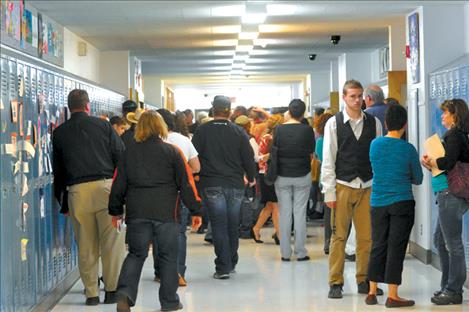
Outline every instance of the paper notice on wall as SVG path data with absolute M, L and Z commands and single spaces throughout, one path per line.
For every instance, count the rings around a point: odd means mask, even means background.
M 29 240 L 25 238 L 21 239 L 21 260 L 23 261 L 27 261 L 27 247 Z
M 0 109 L 2 109 L 3 111 L 4 107 L 3 100 L 0 98 Z
M 36 152 L 34 147 L 29 141 L 25 141 L 23 140 L 18 142 L 18 149 L 21 151 L 25 151 L 29 157 L 33 158 L 35 157 L 35 152 Z
M 40 216 L 41 218 L 45 218 L 45 208 L 44 197 L 41 197 L 40 202 Z
M 38 23 L 36 15 L 32 14 L 32 46 L 35 48 L 37 48 L 38 44 Z
M 29 173 L 29 163 L 27 162 L 23 162 L 23 173 Z
M 22 182 L 23 180 L 22 187 L 21 196 L 23 197 L 27 194 L 29 190 L 28 185 L 28 181 L 27 176 L 23 174 L 22 177 Z
M 17 150 L 16 145 L 12 144 L 7 144 L 3 145 L 5 146 L 5 153 L 9 155 L 11 155 L 11 156 L 16 158 Z

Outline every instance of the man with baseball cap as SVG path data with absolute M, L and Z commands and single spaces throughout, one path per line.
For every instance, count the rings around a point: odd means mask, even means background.
M 195 147 L 198 152 L 201 165 L 200 178 L 203 199 L 208 211 L 209 218 L 212 228 L 213 241 L 216 257 L 215 261 L 216 269 L 214 279 L 228 279 L 233 272 L 238 261 L 238 233 L 241 203 L 244 196 L 244 175 L 246 174 L 248 182 L 251 186 L 255 184 L 254 178 L 256 169 L 253 152 L 248 140 L 242 129 L 229 121 L 231 105 L 229 97 L 217 95 L 212 102 L 214 119 L 198 127 L 192 140 Z

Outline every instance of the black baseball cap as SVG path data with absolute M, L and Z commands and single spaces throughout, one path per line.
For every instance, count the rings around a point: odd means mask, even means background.
M 230 110 L 231 108 L 231 102 L 228 96 L 218 95 L 216 96 L 215 96 L 213 101 L 212 103 L 212 107 L 217 109 Z

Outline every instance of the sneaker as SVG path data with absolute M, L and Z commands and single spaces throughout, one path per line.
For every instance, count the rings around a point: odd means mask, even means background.
M 440 294 L 431 298 L 431 302 L 437 305 L 442 305 L 461 304 L 462 302 L 462 294 L 460 293 L 454 293 L 447 290 L 443 290 Z
M 289 262 L 290 260 L 290 258 L 287 258 L 281 257 L 281 260 L 285 262 Z
M 187 283 L 185 279 L 182 275 L 178 273 L 179 281 L 178 279 L 179 287 L 183 287 L 187 286 Z
M 213 239 L 209 238 L 204 238 L 204 241 L 210 244 L 213 244 Z
M 363 294 L 368 294 L 369 292 L 369 282 L 365 281 L 363 282 L 362 282 L 357 285 L 358 293 Z M 377 288 L 377 290 L 376 295 L 380 296 L 383 295 L 383 290 L 379 288 Z
M 355 262 L 356 260 L 356 255 L 354 254 L 351 255 L 345 254 L 345 259 L 351 262 Z
M 297 261 L 306 261 L 310 260 L 310 257 L 308 256 L 304 256 L 306 257 L 298 258 Z
M 413 306 L 415 305 L 415 301 L 411 300 L 396 300 L 388 297 L 386 301 L 385 306 L 388 308 L 393 308 L 406 307 Z
M 216 272 L 213 274 L 213 278 L 217 279 L 226 280 L 224 279 L 229 279 L 230 277 L 231 276 L 227 273 L 224 273 Z
M 330 286 L 330 289 L 328 294 L 328 298 L 335 299 L 339 299 L 343 297 L 342 292 L 342 286 L 338 284 L 334 284 Z
M 100 301 L 99 302 L 99 297 L 90 297 L 86 299 L 85 304 L 89 306 L 94 306 L 98 305 Z
M 161 311 L 175 311 L 183 309 L 183 306 L 181 302 L 179 302 L 178 306 L 177 306 L 174 308 L 161 308 Z
M 104 304 L 113 304 L 117 302 L 117 300 L 116 291 L 109 291 L 111 292 L 106 291 L 105 294 Z
M 376 296 L 377 295 L 372 294 L 368 294 L 368 295 L 365 300 L 365 303 L 368 305 L 376 305 L 378 302 Z

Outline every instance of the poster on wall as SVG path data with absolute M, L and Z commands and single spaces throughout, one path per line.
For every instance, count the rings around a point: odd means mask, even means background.
M 410 59 L 411 82 L 415 84 L 420 82 L 420 64 L 419 41 L 419 20 L 418 13 L 414 13 L 408 17 L 409 35 L 408 42 L 409 40 Z
M 63 67 L 63 38 L 64 34 L 63 27 L 52 20 L 45 15 L 39 12 L 27 2 L 23 0 L 19 1 L 5 0 L 1 0 L 1 43 L 59 66 Z

